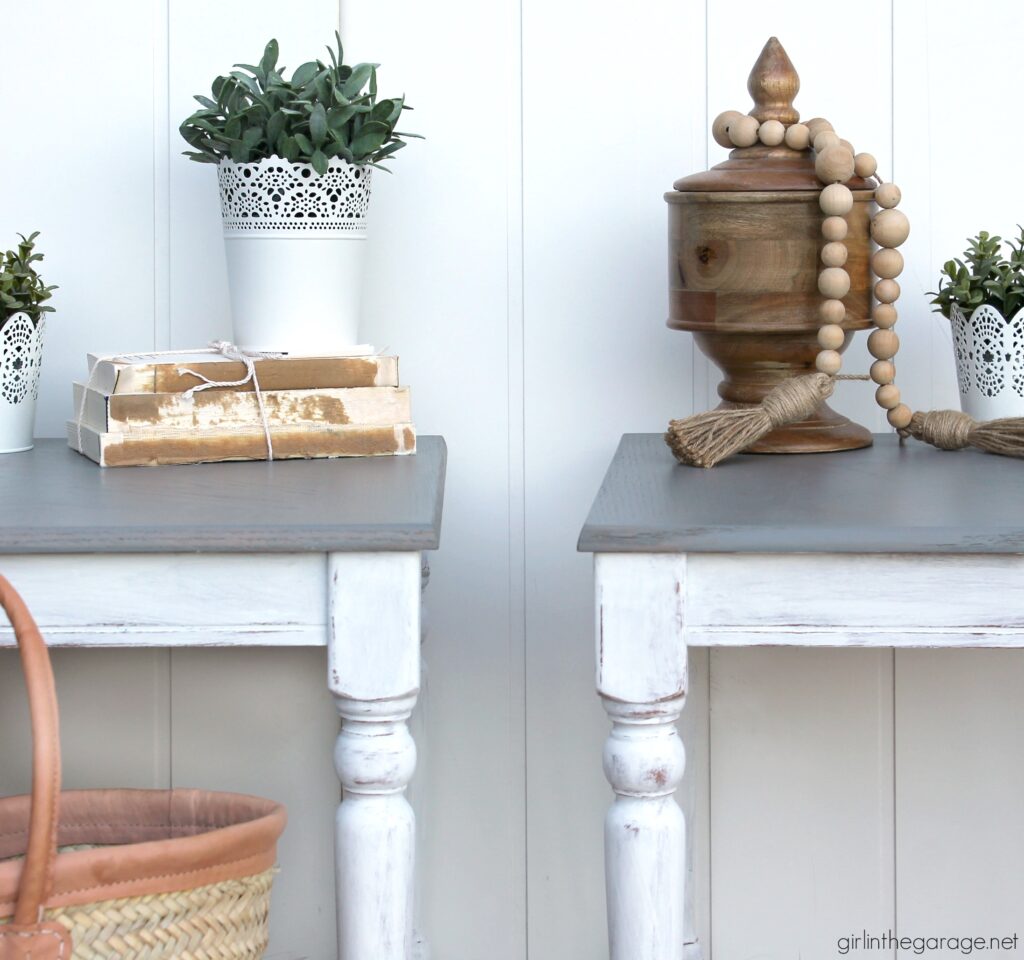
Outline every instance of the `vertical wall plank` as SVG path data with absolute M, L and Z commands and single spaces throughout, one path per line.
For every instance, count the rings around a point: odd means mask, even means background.
M 525 919 L 521 620 L 522 585 L 521 520 L 510 497 L 521 496 L 521 432 L 515 411 L 523 404 L 509 360 L 522 326 L 517 304 L 519 122 L 514 112 L 519 83 L 518 3 L 463 0 L 370 2 L 345 0 L 342 10 L 347 52 L 354 58 L 380 62 L 380 91 L 405 92 L 414 110 L 403 117 L 402 128 L 425 135 L 388 162 L 394 174 L 375 173 L 364 305 L 364 339 L 401 355 L 401 379 L 412 387 L 414 417 L 421 432 L 445 434 L 449 452 L 442 550 L 430 559 L 432 572 L 426 599 L 431 630 L 424 651 L 429 676 L 416 731 L 423 749 L 423 779 L 412 792 L 419 819 L 423 930 L 437 958 L 511 960 L 525 956 Z
M 231 336 L 231 326 L 216 174 L 212 165 L 194 163 L 180 154 L 186 147 L 176 128 L 196 107 L 193 94 L 208 94 L 213 78 L 230 70 L 235 62 L 254 62 L 272 37 L 280 41 L 281 63 L 290 69 L 324 54 L 338 26 L 338 0 L 302 0 L 285 13 L 281 5 L 267 0 L 226 0 L 213 4 L 197 0 L 175 0 L 170 4 L 168 28 L 169 55 L 167 132 L 170 214 L 168 227 L 170 256 L 169 293 L 170 348 L 177 349 L 201 347 L 214 338 Z
M 336 956 L 334 861 L 334 815 L 340 791 L 332 760 L 339 722 L 326 686 L 326 652 L 322 649 L 289 649 L 175 650 L 172 654 L 171 690 L 172 722 L 172 777 L 174 786 L 233 791 L 269 797 L 287 805 L 290 820 L 279 848 L 280 871 L 272 894 L 270 960 L 317 960 Z
M 1022 652 L 1009 650 L 959 651 L 898 651 L 896 659 L 896 810 L 898 930 L 901 936 L 918 937 L 961 936 L 1002 937 L 1020 933 L 1020 895 L 1024 882 L 1024 815 L 1019 798 L 1024 794 L 1024 704 L 1021 700 Z M 938 950 L 932 955 L 943 960 L 964 955 L 956 950 Z M 1024 957 L 1024 943 L 1001 954 L 1010 957 Z
M 1024 679 L 1024 658 L 1005 651 L 903 652 L 896 656 L 896 812 L 898 925 L 905 935 L 993 935 L 1016 932 L 1023 883 L 1020 800 L 1024 770 L 1020 762 L 1023 721 L 1018 694 Z M 962 28 L 964 8 L 953 0 L 902 0 L 894 5 L 895 72 L 894 77 L 895 172 L 913 230 L 904 250 L 907 267 L 902 277 L 900 378 L 906 395 L 919 410 L 959 406 L 949 322 L 931 311 L 925 291 L 936 290 L 942 262 L 961 254 L 967 238 L 984 229 L 1004 237 L 1016 237 L 1023 199 L 1016 165 L 1008 160 L 1024 150 L 1024 130 L 1005 122 L 1005 103 L 1000 96 L 980 96 L 963 82 L 967 71 L 982 69 L 986 91 L 1014 89 L 1024 13 L 1012 0 L 986 4 L 985 18 L 1000 28 L 981 32 Z M 998 130 L 998 144 L 985 147 L 985 132 Z M 935 957 L 954 957 L 956 953 L 939 951 Z M 1006 955 L 1024 955 L 1024 947 Z
M 524 385 L 526 492 L 527 755 L 529 947 L 530 960 L 607 955 L 601 825 L 611 797 L 599 760 L 608 725 L 594 691 L 591 561 L 573 554 L 577 534 L 622 431 L 663 431 L 668 418 L 691 412 L 692 338 L 667 329 L 667 211 L 663 196 L 676 178 L 702 168 L 705 160 L 704 3 L 657 2 L 631 6 L 627 16 L 607 5 L 586 6 L 572 0 L 523 0 Z
M 712 916 L 715 957 L 756 957 L 766 960 L 836 956 L 838 938 L 863 929 L 885 931 L 893 926 L 892 651 L 883 650 L 803 650 L 787 648 L 712 650 L 711 676 Z
M 51 652 L 59 700 L 64 787 L 70 789 L 119 787 L 166 788 L 170 785 L 170 708 L 168 696 L 169 657 L 165 650 L 56 650 Z M 29 792 L 31 767 L 29 719 L 17 651 L 0 650 L 0 796 Z
M 16 4 L 4 8 L 5 55 L 0 87 L 8 133 L 0 158 L 4 202 L 0 219 L 0 248 L 12 247 L 16 232 L 42 231 L 38 246 L 46 258 L 40 269 L 47 282 L 59 284 L 52 303 L 58 312 L 48 316 L 36 430 L 38 436 L 63 436 L 72 407 L 71 381 L 86 376 L 86 352 L 123 347 L 153 349 L 153 77 L 151 65 L 154 23 L 150 4 L 99 0 L 95 3 L 61 5 L 57 30 L 52 4 Z M 111 25 L 115 22 L 119 36 L 132 38 L 130 43 L 111 45 Z M 110 111 L 116 111 L 116 132 L 111 128 Z M 84 89 L 80 101 L 71 95 Z

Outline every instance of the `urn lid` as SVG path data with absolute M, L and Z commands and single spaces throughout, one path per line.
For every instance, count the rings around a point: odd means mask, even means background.
M 792 149 L 783 142 L 777 146 L 767 146 L 760 143 L 732 150 L 728 159 L 706 171 L 681 178 L 672 185 L 679 192 L 699 192 L 820 191 L 822 185 L 815 173 L 814 154 L 810 147 L 800 150 Z M 792 104 L 800 88 L 799 77 L 789 57 L 777 38 L 770 37 L 748 76 L 747 87 L 755 106 L 748 113 L 760 123 L 775 119 L 787 128 L 799 122 L 801 116 Z M 874 183 L 855 176 L 847 184 L 852 190 L 873 188 Z

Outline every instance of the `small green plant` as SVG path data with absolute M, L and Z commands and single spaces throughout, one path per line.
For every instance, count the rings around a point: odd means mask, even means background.
M 43 254 L 34 252 L 34 243 L 40 232 L 36 231 L 26 237 L 20 233 L 21 241 L 14 250 L 8 250 L 0 260 L 0 324 L 16 313 L 25 312 L 37 327 L 43 314 L 54 311 L 53 307 L 45 304 L 57 287 L 53 285 L 47 286 L 31 264 L 44 260 Z
M 947 261 L 944 265 L 938 291 L 929 292 L 937 311 L 949 318 L 955 303 L 967 315 L 983 304 L 989 304 L 997 309 L 1009 320 L 1024 304 L 1024 228 L 1018 227 L 1020 233 L 1016 241 L 1008 241 L 1009 258 L 1003 256 L 1003 239 L 983 231 L 968 241 L 969 245 L 963 257 Z
M 341 38 L 336 31 L 337 50 L 327 47 L 330 63 L 319 60 L 302 63 L 286 81 L 283 67 L 277 67 L 278 41 L 270 39 L 259 65 L 235 64 L 236 69 L 212 82 L 211 97 L 195 96 L 201 107 L 181 124 L 180 133 L 192 149 L 184 153 L 197 162 L 217 163 L 225 158 L 244 163 L 277 155 L 291 162 L 309 162 L 320 175 L 326 172 L 330 158 L 339 157 L 352 163 L 376 166 L 406 145 L 402 138 L 418 136 L 394 129 L 403 111 L 410 109 L 401 98 L 377 99 L 376 64 L 344 65 Z

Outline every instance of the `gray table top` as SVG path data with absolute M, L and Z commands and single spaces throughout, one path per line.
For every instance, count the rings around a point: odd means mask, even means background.
M 433 550 L 439 546 L 447 449 L 442 437 L 420 437 L 416 456 L 203 464 L 180 466 L 102 468 L 68 448 L 65 440 L 38 440 L 32 452 L 0 455 L 0 553 L 112 552 L 255 552 L 397 550 Z
M 580 535 L 578 550 L 585 552 L 886 552 L 909 553 L 1024 553 L 1024 461 L 968 450 L 947 453 L 910 439 L 902 445 L 894 434 L 876 436 L 874 446 L 860 451 L 806 455 L 741 455 L 708 470 L 678 465 L 659 434 L 628 434 L 623 437 Z

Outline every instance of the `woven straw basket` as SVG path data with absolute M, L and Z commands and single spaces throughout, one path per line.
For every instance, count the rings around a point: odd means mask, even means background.
M 97 790 L 60 792 L 60 757 L 56 693 L 48 652 L 31 615 L 14 589 L 0 576 L 0 602 L 14 627 L 27 685 L 33 738 L 32 795 L 0 799 L 0 960 L 166 960 L 171 957 L 192 960 L 258 960 L 267 945 L 270 890 L 278 840 L 285 826 L 285 808 L 271 801 L 241 795 L 190 790 Z

